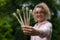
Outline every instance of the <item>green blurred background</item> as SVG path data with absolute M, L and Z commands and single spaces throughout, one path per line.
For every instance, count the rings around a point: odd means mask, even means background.
M 49 7 L 51 12 L 51 17 L 52 17 L 50 21 L 51 23 L 52 21 L 53 26 L 52 39 L 50 40 L 60 40 L 60 0 L 0 0 L 0 40 L 29 40 L 30 36 L 28 36 L 26 37 L 23 33 L 20 26 L 18 21 L 17 20 L 12 14 L 14 11 L 15 13 L 17 8 L 20 9 L 24 6 L 26 7 L 27 5 L 30 9 L 34 9 L 34 6 L 39 3 L 41 2 L 45 2 Z M 32 17 L 31 18 L 31 25 L 33 26 L 35 23 Z M 28 38 L 27 39 L 27 37 L 28 37 Z

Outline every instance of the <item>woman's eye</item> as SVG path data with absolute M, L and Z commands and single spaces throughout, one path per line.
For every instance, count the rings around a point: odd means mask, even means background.
M 41 11 L 39 12 L 35 12 L 35 14 L 40 14 L 45 12 Z
M 38 12 L 35 12 L 36 15 Z
M 40 12 L 35 12 L 35 14 L 42 13 Z

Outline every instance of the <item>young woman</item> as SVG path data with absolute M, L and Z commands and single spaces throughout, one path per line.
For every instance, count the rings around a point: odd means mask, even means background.
M 52 24 L 48 21 L 46 20 L 49 19 L 50 19 L 50 11 L 48 7 L 45 3 L 40 3 L 36 5 L 33 11 L 33 16 L 36 22 L 37 20 L 38 24 L 37 22 L 34 27 L 29 26 L 27 25 L 23 25 L 21 26 L 23 31 L 25 35 L 31 35 L 31 40 L 51 40 L 52 27 Z

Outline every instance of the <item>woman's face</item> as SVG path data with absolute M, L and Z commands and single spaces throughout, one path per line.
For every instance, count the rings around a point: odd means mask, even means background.
M 41 22 L 45 20 L 45 14 L 42 10 L 42 8 L 36 8 L 34 14 L 35 19 L 39 22 Z

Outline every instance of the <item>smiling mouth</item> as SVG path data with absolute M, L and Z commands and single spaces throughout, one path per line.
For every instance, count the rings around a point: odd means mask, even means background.
M 37 16 L 37 18 L 43 18 L 41 16 Z

